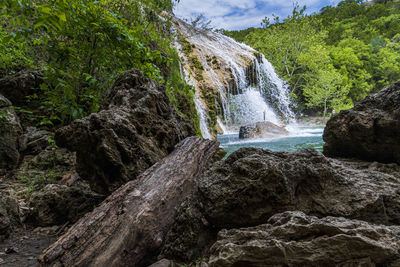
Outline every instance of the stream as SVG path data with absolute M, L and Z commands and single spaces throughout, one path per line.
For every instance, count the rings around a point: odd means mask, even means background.
M 274 151 L 295 151 L 302 148 L 314 148 L 322 153 L 324 143 L 322 137 L 324 127 L 316 126 L 289 126 L 288 129 L 290 133 L 289 135 L 275 138 L 259 139 L 250 139 L 242 140 L 238 138 L 238 133 L 230 133 L 217 136 L 222 148 L 226 150 L 228 155 L 237 150 L 244 147 L 253 147 L 267 149 Z

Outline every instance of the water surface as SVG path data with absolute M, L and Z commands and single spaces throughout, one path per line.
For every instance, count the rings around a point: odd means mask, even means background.
M 302 148 L 314 148 L 322 153 L 322 150 L 324 143 L 322 139 L 323 127 L 297 126 L 287 126 L 290 133 L 288 136 L 284 136 L 275 138 L 261 139 L 254 139 L 240 140 L 238 137 L 238 133 L 223 134 L 218 136 L 218 140 L 223 148 L 227 151 L 228 155 L 237 150 L 244 147 L 254 147 L 272 150 L 273 151 L 295 151 Z

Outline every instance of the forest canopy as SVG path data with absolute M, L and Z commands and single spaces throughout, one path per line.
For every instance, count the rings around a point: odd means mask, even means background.
M 322 8 L 320 12 L 310 15 L 305 15 L 306 7 L 295 6 L 291 15 L 281 21 L 279 17 L 265 18 L 261 21 L 262 28 L 252 28 L 241 31 L 224 31 L 225 34 L 254 48 L 265 55 L 270 62 L 275 66 L 277 72 L 290 86 L 291 95 L 297 99 L 299 110 L 313 109 L 338 111 L 352 107 L 354 102 L 363 99 L 369 93 L 377 92 L 386 86 L 400 79 L 400 3 L 396 1 L 380 1 L 368 2 L 356 0 L 346 0 L 341 2 L 335 7 L 329 6 Z

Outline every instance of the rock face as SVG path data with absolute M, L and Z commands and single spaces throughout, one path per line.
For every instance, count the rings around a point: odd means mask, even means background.
M 74 186 L 70 187 L 62 185 L 53 184 L 49 184 L 39 191 L 33 192 L 29 199 L 28 204 L 32 210 L 30 212 L 28 221 L 36 226 L 40 226 L 44 227 L 46 226 L 61 225 L 67 222 L 74 223 L 86 213 L 92 211 L 94 207 L 98 205 L 104 198 L 104 196 L 96 194 L 89 190 L 89 189 L 82 186 Z
M 308 216 L 301 212 L 286 212 L 272 216 L 267 223 L 254 227 L 219 231 L 218 240 L 211 248 L 210 267 L 247 266 L 255 267 L 272 266 L 400 266 L 400 226 L 379 226 L 360 221 L 333 217 L 327 217 L 320 219 L 316 217 Z
M 337 160 L 329 159 L 313 149 L 306 149 L 291 153 L 285 152 L 275 152 L 253 148 L 245 148 L 232 153 L 226 160 L 216 163 L 200 177 L 197 188 L 193 194 L 183 202 L 177 213 L 174 225 L 168 235 L 163 254 L 166 258 L 185 261 L 195 259 L 214 242 L 218 230 L 253 226 L 265 223 L 273 215 L 285 211 L 298 210 L 314 216 L 334 216 L 365 220 L 369 222 L 381 224 L 400 224 L 400 177 L 393 174 L 385 173 L 367 169 L 358 170 Z
M 285 126 L 279 126 L 273 123 L 268 121 L 263 121 L 265 122 L 259 122 L 255 124 L 240 127 L 239 135 L 239 139 L 258 138 L 269 138 L 283 135 L 287 135 L 289 133 L 286 129 Z
M 366 160 L 382 162 L 394 162 L 400 165 L 400 82 L 387 87 L 377 94 L 371 95 L 364 100 L 356 104 L 353 109 L 343 111 L 329 120 L 325 129 L 323 138 L 326 143 L 324 147 L 324 154 L 333 157 L 352 157 Z
M 32 185 L 32 190 L 37 191 L 43 188 L 47 184 L 53 184 L 60 180 L 67 174 L 75 170 L 76 159 L 75 154 L 64 148 L 58 148 L 52 147 L 44 150 L 35 156 L 31 155 L 25 155 L 25 156 L 16 172 L 16 176 L 19 180 L 21 182 Z
M 7 99 L 4 96 L 0 95 L 0 168 L 12 169 L 17 166 L 20 156 L 19 151 L 19 138 L 22 133 L 22 128 L 20 124 L 19 120 L 14 110 L 11 106 L 11 102 Z
M 13 198 L 3 193 L 0 196 L 0 241 L 1 241 L 5 238 L 7 238 L 12 230 L 12 226 L 19 223 L 19 209 L 18 202 Z
M 22 137 L 20 139 L 20 150 L 23 154 L 28 155 L 35 155 L 39 153 L 50 145 L 49 140 L 51 138 L 50 133 L 44 130 L 40 130 L 35 127 L 27 127 L 26 131 Z
M 13 104 L 18 106 L 26 104 L 26 96 L 31 95 L 35 89 L 39 88 L 41 83 L 43 82 L 43 71 L 22 71 L 13 75 L 7 76 L 1 79 L 0 80 L 0 93 L 7 97 Z
M 81 177 L 88 180 L 93 190 L 103 194 L 109 194 L 126 182 L 133 179 L 173 150 L 175 145 L 186 137 L 196 135 L 193 127 L 172 109 L 165 93 L 165 88 L 152 80 L 145 78 L 139 70 L 133 69 L 122 74 L 115 83 L 106 103 L 106 109 L 98 113 L 92 114 L 84 119 L 75 121 L 70 125 L 57 131 L 55 136 L 57 144 L 77 152 L 77 159 L 78 163 L 77 170 Z

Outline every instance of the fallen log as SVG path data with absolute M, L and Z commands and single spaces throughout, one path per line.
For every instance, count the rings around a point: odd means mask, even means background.
M 198 137 L 189 137 L 178 144 L 173 152 L 147 170 L 137 179 L 122 186 L 105 200 L 98 208 L 87 214 L 74 225 L 39 257 L 39 266 L 143 266 L 153 263 L 156 259 L 164 242 L 166 234 L 172 223 L 176 208 L 186 196 L 190 194 L 198 177 L 205 169 L 209 161 L 218 148 L 218 142 L 202 139 Z

